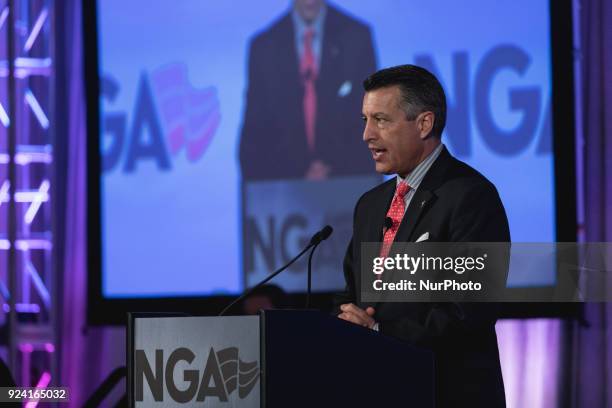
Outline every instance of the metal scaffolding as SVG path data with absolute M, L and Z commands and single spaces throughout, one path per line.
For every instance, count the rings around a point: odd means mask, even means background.
M 52 230 L 53 150 L 52 146 L 54 122 L 53 101 L 54 91 L 53 32 L 53 5 L 51 0 L 0 0 L 0 298 L 2 305 L 0 316 L 1 337 L 0 348 L 19 386 L 45 386 L 54 384 L 56 369 L 54 321 L 56 317 L 55 283 L 52 254 L 53 241 Z

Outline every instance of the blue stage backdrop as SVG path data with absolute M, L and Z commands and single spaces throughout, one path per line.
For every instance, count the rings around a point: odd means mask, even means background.
M 497 2 L 485 0 L 413 2 L 384 1 L 330 1 L 315 21 L 320 24 L 313 43 L 317 105 L 313 142 L 301 112 L 300 55 L 306 45 L 296 39 L 301 26 L 289 0 L 203 2 L 191 0 L 170 3 L 159 0 L 98 0 L 101 130 L 102 291 L 109 298 L 236 294 L 288 260 L 314 232 L 329 222 L 337 231 L 317 256 L 314 288 L 322 292 L 342 287 L 341 260 L 349 238 L 353 207 L 360 194 L 381 181 L 361 137 L 361 80 L 375 69 L 409 62 L 427 67 L 441 79 L 448 97 L 448 119 L 443 141 L 453 154 L 477 168 L 497 186 L 509 216 L 513 241 L 555 241 L 555 199 L 551 120 L 551 67 L 548 0 Z M 290 291 L 301 291 L 305 286 L 304 261 L 277 281 Z M 513 286 L 554 285 L 554 272 L 544 271 L 525 278 L 509 278 Z

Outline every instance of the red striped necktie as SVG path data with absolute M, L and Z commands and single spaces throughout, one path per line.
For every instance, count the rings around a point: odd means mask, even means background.
M 314 34 L 314 30 L 311 28 L 304 33 L 303 42 L 303 52 L 300 63 L 300 71 L 304 85 L 303 108 L 305 124 L 305 128 L 308 145 L 311 151 L 314 151 L 315 141 L 315 127 L 316 121 L 317 99 L 315 84 L 318 72 L 312 45 Z
M 403 218 L 405 210 L 405 203 L 404 198 L 411 188 L 406 182 L 400 182 L 397 186 L 391 205 L 386 215 L 386 216 L 392 220 L 392 225 L 384 231 L 383 244 L 382 243 L 380 254 L 381 257 L 387 257 L 391 246 Z

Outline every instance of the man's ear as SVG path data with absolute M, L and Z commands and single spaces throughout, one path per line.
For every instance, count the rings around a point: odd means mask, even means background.
M 421 140 L 424 140 L 430 136 L 435 122 L 435 115 L 432 111 L 421 112 L 417 118 L 417 124 L 420 134 Z

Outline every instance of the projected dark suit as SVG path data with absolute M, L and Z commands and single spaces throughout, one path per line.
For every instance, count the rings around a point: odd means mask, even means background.
M 344 263 L 344 271 L 347 284 L 346 291 L 338 296 L 336 304 L 353 303 L 363 309 L 369 306 L 376 308 L 375 318 L 381 332 L 433 350 L 435 357 L 437 407 L 505 407 L 504 390 L 495 331 L 496 305 L 488 303 L 390 303 L 368 304 L 359 301 L 360 285 L 360 242 L 380 242 L 386 213 L 396 189 L 396 179 L 391 179 L 364 194 L 356 205 L 352 240 L 348 248 Z M 509 242 L 510 236 L 506 214 L 495 187 L 477 171 L 452 157 L 445 147 L 426 175 L 411 201 L 395 238 L 395 242 L 414 242 L 425 233 L 429 233 L 430 240 L 442 242 Z
M 370 154 L 362 140 L 363 125 L 360 119 L 362 96 L 361 81 L 376 69 L 376 64 L 370 31 L 368 27 L 327 4 L 321 47 L 319 70 L 315 85 L 317 96 L 317 101 L 314 150 L 308 147 L 303 109 L 304 86 L 299 71 L 299 59 L 295 43 L 295 30 L 291 12 L 283 16 L 268 29 L 257 35 L 251 42 L 249 54 L 249 72 L 246 105 L 240 143 L 240 160 L 243 179 L 248 180 L 304 178 L 313 160 L 319 160 L 330 168 L 329 177 L 357 174 L 374 174 L 374 168 Z

